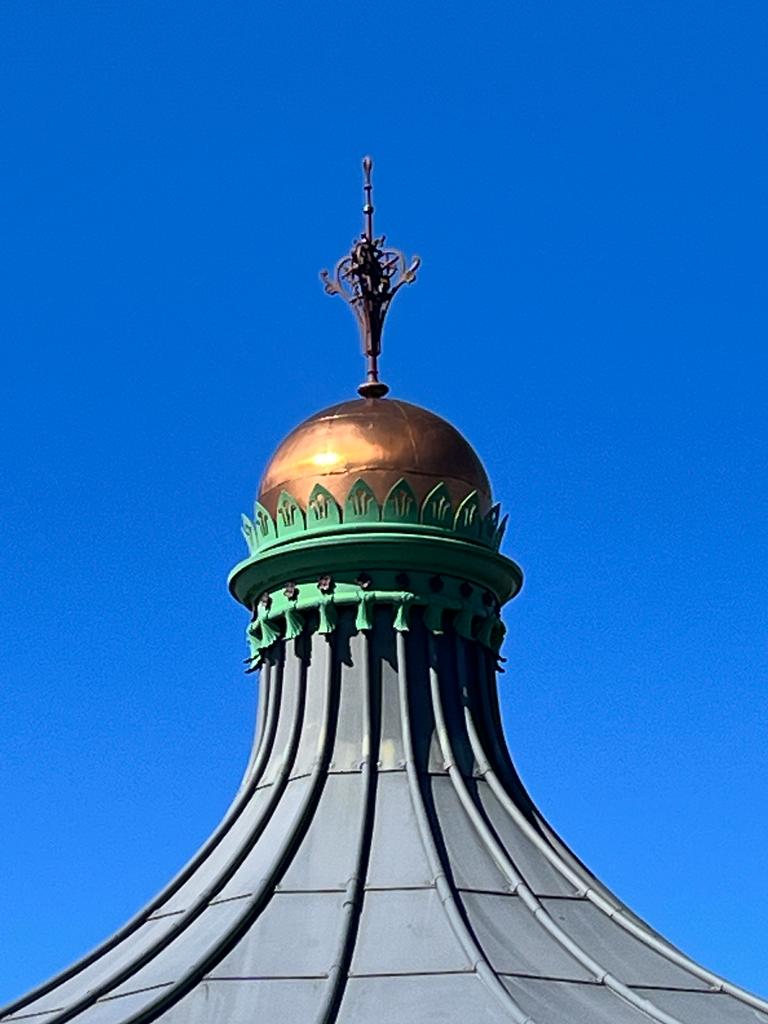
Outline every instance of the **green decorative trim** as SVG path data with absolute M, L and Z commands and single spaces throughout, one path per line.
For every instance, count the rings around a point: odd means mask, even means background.
M 344 521 L 352 523 L 371 523 L 380 521 L 380 508 L 371 487 L 360 478 L 352 486 L 345 502 L 344 511 Z
M 422 504 L 421 513 L 421 523 L 439 528 L 449 530 L 453 528 L 453 509 L 449 494 L 445 483 L 438 483 L 427 495 Z
M 244 515 L 241 525 L 250 556 L 233 569 L 228 583 L 235 598 L 255 613 L 247 631 L 250 672 L 260 664 L 266 650 L 279 639 L 292 640 L 310 631 L 329 636 L 337 627 L 339 606 L 354 606 L 356 630 L 365 632 L 373 627 L 375 609 L 384 605 L 392 609 L 392 627 L 398 632 L 408 631 L 414 606 L 420 608 L 426 628 L 436 635 L 451 627 L 461 636 L 475 640 L 497 655 L 506 632 L 497 610 L 520 590 L 523 574 L 514 562 L 497 552 L 507 520 L 501 522 L 498 504 L 483 517 L 478 493 L 472 492 L 454 509 L 445 483 L 436 484 L 420 505 L 408 480 L 397 480 L 380 507 L 368 482 L 358 478 L 341 506 L 323 485 L 314 485 L 305 508 L 286 490 L 279 495 L 274 519 L 263 505 L 255 503 L 253 520 Z
M 473 538 L 480 538 L 481 519 L 478 494 L 473 490 L 460 504 L 457 509 L 454 520 L 454 530 L 460 535 Z
M 246 541 L 250 554 L 255 555 L 258 549 L 258 539 L 255 525 L 245 514 L 241 514 L 241 531 Z
M 316 484 L 309 496 L 306 521 L 307 529 L 317 529 L 336 526 L 341 523 L 341 511 L 336 501 L 329 491 L 320 484 Z
M 242 529 L 251 557 L 286 542 L 321 532 L 325 534 L 362 528 L 419 529 L 425 533 L 460 537 L 497 551 L 505 529 L 506 519 L 499 525 L 500 510 L 497 504 L 483 517 L 477 492 L 473 491 L 454 509 L 445 483 L 439 483 L 429 492 L 420 505 L 410 484 L 403 478 L 393 486 L 380 507 L 369 484 L 361 478 L 354 483 L 341 508 L 327 489 L 319 484 L 315 485 L 304 508 L 289 492 L 282 491 L 278 499 L 274 518 L 260 502 L 255 502 L 253 520 L 242 516 Z
M 281 539 L 304 534 L 306 530 L 306 520 L 304 512 L 296 500 L 288 492 L 282 490 L 278 499 L 276 511 L 276 518 L 277 536 Z
M 390 490 L 385 500 L 382 513 L 382 517 L 385 521 L 415 523 L 419 522 L 419 508 L 417 499 L 411 487 L 405 480 L 401 479 Z
M 504 516 L 504 517 L 494 534 L 493 542 L 493 546 L 495 550 L 499 549 L 502 541 L 505 534 L 509 518 L 508 514 Z
M 481 520 L 480 535 L 480 539 L 485 543 L 492 547 L 496 547 L 494 540 L 499 527 L 500 509 L 500 504 L 496 504 L 491 509 L 487 515 Z
M 339 607 L 355 608 L 355 630 L 361 631 L 373 628 L 373 614 L 376 607 L 389 606 L 393 613 L 392 628 L 398 632 L 408 632 L 413 608 L 421 607 L 425 626 L 433 633 L 442 633 L 446 626 L 446 615 L 453 614 L 453 627 L 460 636 L 476 641 L 497 654 L 506 631 L 487 593 L 457 578 L 441 577 L 436 590 L 434 574 L 409 572 L 408 591 L 397 585 L 400 573 L 389 571 L 374 574 L 381 587 L 372 587 L 366 575 L 366 583 L 324 576 L 319 581 L 282 586 L 262 595 L 258 601 L 255 619 L 248 625 L 246 633 L 250 649 L 249 663 L 254 667 L 259 664 L 266 650 L 278 639 L 293 639 L 308 631 L 328 636 L 337 628 Z M 310 610 L 317 615 L 307 615 Z
M 432 579 L 436 573 L 465 579 L 472 585 L 490 592 L 501 605 L 518 593 L 522 584 L 522 572 L 513 561 L 483 545 L 448 532 L 437 532 L 421 524 L 402 524 L 397 527 L 376 523 L 350 531 L 342 527 L 322 532 L 322 542 L 315 532 L 266 548 L 237 565 L 230 574 L 229 585 L 234 597 L 249 609 L 260 595 L 285 586 L 285 580 L 317 579 L 332 567 L 336 579 L 356 580 L 362 570 L 425 573 Z
M 274 521 L 266 508 L 257 501 L 254 505 L 254 519 L 255 533 L 259 547 L 263 548 L 269 544 L 277 542 L 277 533 Z

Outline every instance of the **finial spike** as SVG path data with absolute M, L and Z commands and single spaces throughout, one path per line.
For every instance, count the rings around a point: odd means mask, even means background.
M 364 175 L 364 204 L 363 208 L 364 220 L 364 236 L 369 242 L 373 242 L 374 237 L 373 220 L 374 208 L 372 200 L 372 176 L 373 162 L 371 156 L 366 156 L 362 163 Z
M 387 394 L 390 388 L 379 379 L 378 363 L 384 321 L 393 297 L 401 287 L 414 281 L 420 262 L 419 257 L 414 257 L 409 264 L 401 251 L 385 247 L 385 237 L 375 238 L 373 224 L 372 177 L 373 163 L 371 156 L 365 156 L 362 162 L 364 181 L 363 231 L 359 240 L 354 243 L 351 252 L 339 261 L 332 279 L 327 269 L 320 272 L 327 294 L 339 294 L 354 311 L 360 327 L 363 352 L 366 358 L 366 379 L 357 390 L 365 398 L 380 398 Z

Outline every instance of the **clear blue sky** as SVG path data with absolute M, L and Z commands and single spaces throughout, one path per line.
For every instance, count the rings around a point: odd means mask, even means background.
M 424 258 L 419 284 L 398 299 L 385 340 L 384 375 L 395 395 L 432 407 L 462 427 L 482 455 L 511 521 L 506 549 L 527 571 L 524 592 L 509 608 L 504 708 L 515 757 L 537 801 L 572 846 L 633 908 L 707 966 L 768 995 L 768 745 L 766 741 L 766 319 L 768 8 L 764 2 L 173 4 L 158 0 L 55 4 L 21 0 L 0 6 L 0 229 L 1 689 L 0 997 L 15 995 L 98 942 L 155 892 L 208 833 L 231 797 L 246 759 L 255 701 L 253 677 L 242 677 L 244 614 L 225 592 L 226 572 L 246 552 L 238 531 L 269 453 L 292 425 L 314 410 L 352 395 L 362 372 L 353 321 L 340 302 L 324 297 L 316 274 L 345 251 L 358 228 L 360 156 L 375 155 L 379 224 L 396 244 Z

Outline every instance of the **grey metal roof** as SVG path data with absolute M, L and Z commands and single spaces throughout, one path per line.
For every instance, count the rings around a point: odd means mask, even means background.
M 638 919 L 583 866 L 542 819 L 523 787 L 503 743 L 496 697 L 494 659 L 486 649 L 449 631 L 433 638 L 415 614 L 409 633 L 394 633 L 389 610 L 379 609 L 371 632 L 356 634 L 351 611 L 341 613 L 336 633 L 275 643 L 261 676 L 259 722 L 252 756 L 239 791 L 217 831 L 164 891 L 111 938 L 78 963 L 0 1012 L 0 1020 L 90 1024 L 240 1022 L 365 1024 L 392 1018 L 405 1024 L 485 1022 L 527 1024 L 768 1024 L 768 1004 L 695 964 Z

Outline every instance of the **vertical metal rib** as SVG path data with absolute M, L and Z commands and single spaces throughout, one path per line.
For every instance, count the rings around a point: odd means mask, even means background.
M 602 886 L 598 889 L 586 869 L 581 866 L 575 857 L 566 859 L 540 831 L 534 827 L 509 793 L 492 766 L 483 746 L 474 718 L 470 699 L 464 705 L 465 721 L 470 744 L 479 769 L 503 808 L 521 831 L 545 857 L 550 864 L 590 902 L 621 927 L 647 946 L 717 990 L 722 991 L 764 1012 L 768 1011 L 768 1002 L 732 983 L 703 967 L 653 933 L 629 915 Z M 497 728 L 494 722 L 490 721 L 488 731 L 498 764 L 505 765 L 504 752 L 500 750 Z M 490 679 L 481 678 L 478 685 L 483 688 L 490 684 Z M 487 700 L 481 695 L 483 709 L 488 716 Z M 485 665 L 485 655 L 480 651 L 481 667 Z
M 545 931 L 601 984 L 660 1024 L 684 1024 L 679 1020 L 654 1005 L 651 1001 L 640 996 L 605 969 L 558 925 L 524 880 L 476 804 L 457 765 L 444 714 L 434 641 L 430 636 L 430 687 L 438 736 L 450 779 L 470 823 L 490 855 L 507 878 L 514 894 L 520 897 L 523 904 Z M 461 639 L 456 636 L 457 678 L 460 689 L 466 690 L 466 664 Z
M 264 725 L 260 730 L 258 750 L 253 749 L 250 760 L 252 768 L 248 785 L 237 795 L 217 827 L 195 854 L 161 891 L 117 931 L 80 959 L 61 972 L 4 1007 L 0 1008 L 0 1019 L 10 1016 L 44 996 L 86 969 L 134 933 L 181 888 L 216 848 L 232 827 L 249 802 L 270 754 L 275 735 L 282 683 L 284 663 L 282 658 L 276 668 L 269 663 L 265 668 L 260 685 L 265 693 L 266 713 Z
M 149 1024 L 186 995 L 232 950 L 262 912 L 274 893 L 274 889 L 287 870 L 304 837 L 316 810 L 327 774 L 335 732 L 335 722 L 338 705 L 338 666 L 335 654 L 334 634 L 322 639 L 328 655 L 324 683 L 323 720 L 318 731 L 316 753 L 306 788 L 292 825 L 286 832 L 276 852 L 272 867 L 262 879 L 253 894 L 245 903 L 245 909 L 230 928 L 181 978 L 165 989 L 148 1005 L 123 1020 L 122 1024 Z M 299 736 L 297 731 L 291 742 L 291 754 L 285 761 L 287 779 L 296 756 Z
M 272 669 L 272 665 L 267 661 L 262 668 L 259 674 L 256 716 L 254 726 L 254 736 L 247 764 L 235 799 L 254 776 L 255 763 L 264 733 L 265 727 L 267 692 Z
M 270 820 L 287 784 L 298 746 L 303 718 L 306 695 L 307 669 L 306 659 L 300 659 L 300 674 L 288 748 L 284 755 L 275 781 L 270 788 L 266 806 L 243 842 L 223 868 L 178 918 L 170 928 L 140 954 L 101 983 L 89 989 L 79 1000 L 48 1018 L 49 1024 L 65 1024 L 134 975 L 167 947 L 198 918 L 235 873 L 260 837 Z
M 316 1018 L 317 1024 L 331 1024 L 336 1020 L 345 990 L 357 935 L 364 896 L 364 890 L 371 848 L 376 778 L 373 753 L 372 681 L 371 661 L 373 653 L 369 633 L 362 632 L 364 652 L 362 668 L 362 719 L 361 784 L 363 792 L 363 807 L 357 840 L 354 873 L 347 882 L 342 912 L 343 916 L 335 956 L 329 971 L 322 1003 Z
M 509 1014 L 516 1024 L 537 1024 L 520 1007 L 499 979 L 475 939 L 460 909 L 455 891 L 444 870 L 423 800 L 414 753 L 413 736 L 409 701 L 405 637 L 403 633 L 397 633 L 397 663 L 400 710 L 408 786 L 420 836 L 439 897 L 453 931 L 477 973 Z

